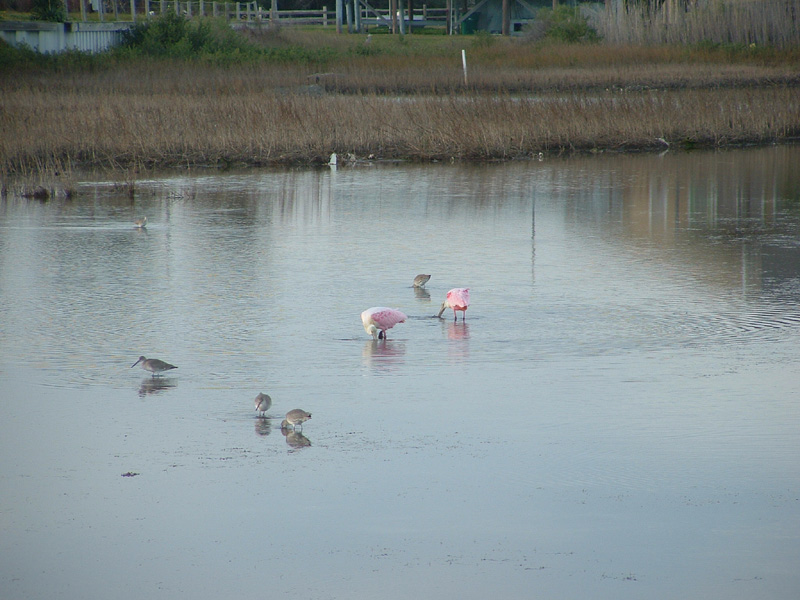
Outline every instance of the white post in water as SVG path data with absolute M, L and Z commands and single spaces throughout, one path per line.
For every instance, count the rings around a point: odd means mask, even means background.
M 468 83 L 467 72 L 467 65 L 465 49 L 462 49 L 462 62 L 463 68 L 464 84 L 466 87 Z

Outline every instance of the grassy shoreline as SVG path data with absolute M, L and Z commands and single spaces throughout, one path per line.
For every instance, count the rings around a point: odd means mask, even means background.
M 567 152 L 634 151 L 700 147 L 788 142 L 800 138 L 800 51 L 751 48 L 534 44 L 512 39 L 415 36 L 374 36 L 368 47 L 363 36 L 339 36 L 306 31 L 264 32 L 258 42 L 273 48 L 304 48 L 325 60 L 276 59 L 221 65 L 205 59 L 195 60 L 111 57 L 100 60 L 84 58 L 0 67 L 0 175 L 4 177 L 99 167 L 124 172 L 172 167 L 209 168 L 245 166 L 325 164 L 332 152 L 374 160 L 507 160 Z M 459 56 L 464 46 L 469 60 L 468 83 L 464 83 Z

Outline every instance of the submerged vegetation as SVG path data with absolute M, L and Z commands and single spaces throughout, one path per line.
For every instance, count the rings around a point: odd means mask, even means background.
M 543 13 L 539 28 L 519 37 L 419 35 L 341 35 L 319 28 L 234 28 L 214 19 L 189 20 L 171 13 L 133 27 L 121 47 L 100 56 L 75 52 L 50 57 L 0 44 L 0 173 L 67 172 L 78 166 L 104 166 L 128 173 L 136 169 L 166 166 L 208 166 L 325 163 L 332 151 L 362 158 L 426 160 L 494 160 L 573 151 L 637 150 L 785 141 L 800 137 L 800 44 L 726 41 L 712 35 L 681 43 L 609 40 L 608 14 L 562 9 Z M 643 34 L 641 15 L 632 10 L 630 30 Z M 466 50 L 468 74 L 462 73 L 461 51 Z M 773 26 L 763 26 L 764 35 L 779 38 Z

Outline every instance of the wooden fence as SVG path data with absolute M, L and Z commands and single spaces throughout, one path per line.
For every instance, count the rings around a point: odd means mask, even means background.
M 182 1 L 178 0 L 91 0 L 92 9 L 98 13 L 101 23 L 107 20 L 120 21 L 134 21 L 152 18 L 171 12 L 191 18 L 196 17 L 222 18 L 229 21 L 289 25 L 336 25 L 336 12 L 324 7 L 320 10 L 269 10 L 259 7 L 256 2 L 222 2 L 203 0 Z M 430 26 L 444 26 L 447 21 L 447 8 L 429 8 L 425 5 L 410 15 L 404 10 L 404 23 L 407 28 Z M 387 9 L 378 9 L 361 0 L 356 21 L 363 24 L 391 26 L 391 11 Z M 87 0 L 81 0 L 81 13 L 83 21 L 87 21 Z

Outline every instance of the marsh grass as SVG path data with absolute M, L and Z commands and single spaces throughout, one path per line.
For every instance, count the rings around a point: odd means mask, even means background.
M 6 177 L 0 178 L 0 196 L 5 198 L 9 195 L 42 201 L 58 198 L 72 199 L 77 196 L 77 179 L 70 165 L 56 157 L 44 158 L 38 157 L 30 163 L 23 165 L 15 173 L 13 180 Z
M 613 44 L 695 44 L 699 43 L 767 46 L 786 48 L 800 46 L 800 0 L 697 0 L 690 4 L 667 0 L 663 2 L 649 1 L 625 4 L 623 9 L 596 11 L 590 19 L 605 40 Z
M 161 166 L 209 166 L 325 163 L 331 152 L 352 153 L 359 157 L 423 160 L 466 159 L 486 160 L 525 157 L 541 152 L 656 148 L 660 137 L 674 144 L 711 145 L 782 140 L 800 134 L 800 100 L 794 88 L 776 87 L 765 89 L 742 89 L 577 93 L 522 97 L 510 95 L 488 96 L 465 94 L 388 97 L 374 94 L 313 96 L 246 89 L 237 93 L 199 94 L 116 92 L 101 97 L 76 90 L 59 92 L 54 98 L 20 89 L 6 96 L 0 135 L 0 152 L 4 172 L 57 169 L 57 165 L 100 165 L 120 170 Z M 59 117 L 46 120 L 36 116 L 55 110 Z
M 800 50 L 756 47 L 531 44 L 522 39 L 440 36 L 374 36 L 364 53 L 365 36 L 342 36 L 314 31 L 281 29 L 250 32 L 248 43 L 272 49 L 272 59 L 219 62 L 217 55 L 200 54 L 192 59 L 116 54 L 102 58 L 82 56 L 43 58 L 17 53 L 0 67 L 0 174 L 65 173 L 77 166 L 102 166 L 124 173 L 155 167 L 325 163 L 332 151 L 382 159 L 437 160 L 451 159 L 492 160 L 530 156 L 542 152 L 661 148 L 660 137 L 675 145 L 716 145 L 781 141 L 799 135 Z M 464 86 L 459 55 L 466 48 L 469 66 L 469 87 Z

